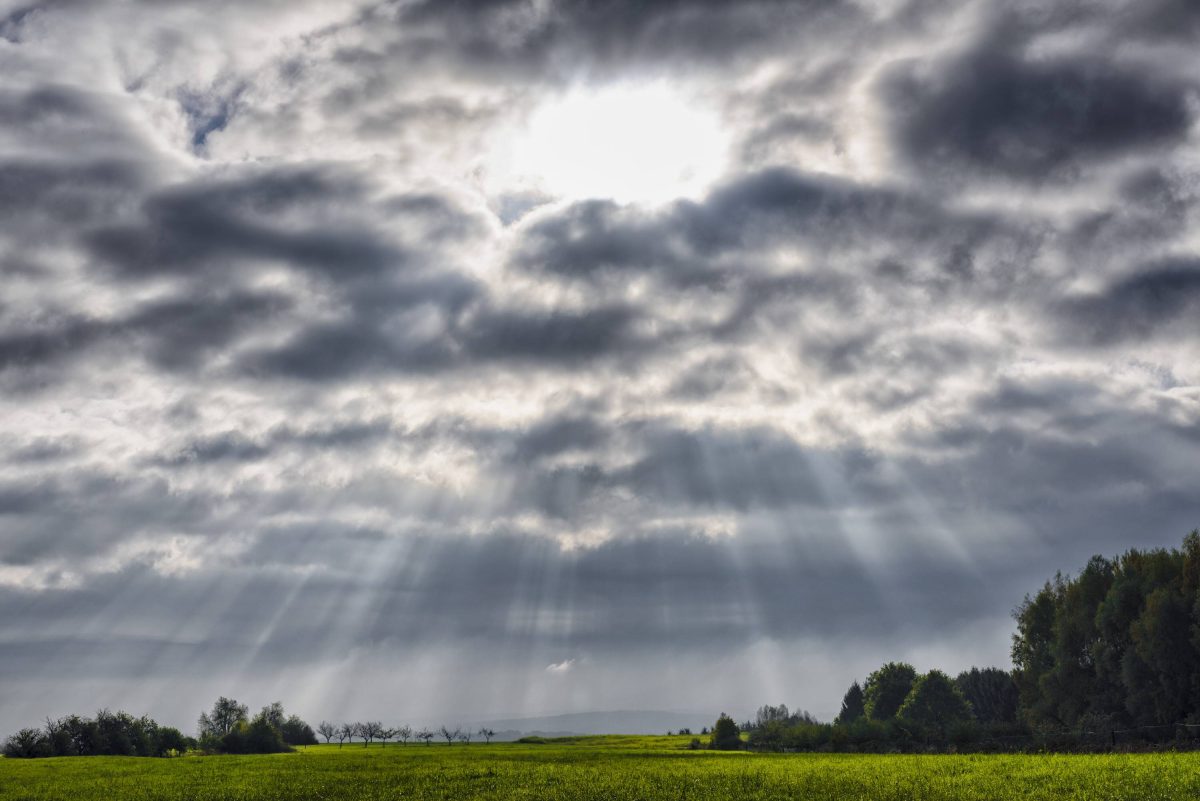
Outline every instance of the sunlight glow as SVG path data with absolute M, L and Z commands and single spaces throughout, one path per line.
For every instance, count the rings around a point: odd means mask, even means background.
M 523 125 L 504 136 L 489 161 L 488 176 L 492 192 L 537 191 L 565 200 L 596 198 L 651 205 L 697 195 L 719 178 L 725 167 L 729 141 L 717 112 L 693 101 L 673 86 L 663 83 L 621 84 L 597 89 L 577 88 L 537 107 Z

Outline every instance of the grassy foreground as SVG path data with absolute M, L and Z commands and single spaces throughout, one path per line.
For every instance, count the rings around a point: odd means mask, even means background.
M 606 801 L 625 799 L 785 799 L 981 799 L 1195 799 L 1200 797 L 1200 754 L 911 756 L 722 753 L 685 750 L 689 737 L 592 737 L 556 740 L 543 744 L 360 746 L 320 746 L 287 755 L 187 757 L 172 759 L 107 757 L 24 760 L 0 759 L 0 799 L 71 799 L 75 800 L 154 799 L 256 801 L 260 799 L 591 799 Z

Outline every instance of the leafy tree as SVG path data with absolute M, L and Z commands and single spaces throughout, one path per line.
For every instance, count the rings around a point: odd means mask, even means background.
M 283 706 L 281 702 L 277 701 L 263 707 L 260 713 L 264 720 L 277 729 L 282 730 L 286 720 L 286 715 Z
M 247 722 L 248 707 L 238 703 L 234 700 L 222 696 L 215 702 L 211 713 L 202 713 L 199 720 L 198 727 L 201 738 L 220 738 L 230 733 L 238 724 Z
M 1051 723 L 1062 724 L 1057 718 L 1057 705 L 1043 690 L 1045 685 L 1043 678 L 1049 676 L 1054 664 L 1054 632 L 1055 608 L 1062 591 L 1062 579 L 1060 574 L 1054 582 L 1048 582 L 1033 596 L 1028 595 L 1014 613 L 1018 631 L 1013 635 L 1012 656 L 1019 695 L 1021 713 L 1028 722 L 1036 726 Z
M 720 750 L 739 750 L 742 746 L 739 727 L 731 717 L 722 713 L 713 727 L 710 742 L 712 748 Z
M 317 744 L 316 735 L 310 726 L 296 715 L 291 715 L 284 722 L 280 728 L 283 741 L 287 744 L 293 746 L 299 745 L 304 746 Z
M 189 746 L 188 740 L 178 728 L 164 726 L 158 728 L 156 756 L 167 756 L 173 753 L 181 754 L 187 751 Z
M 857 681 L 854 681 L 843 697 L 841 709 L 835 721 L 836 724 L 846 725 L 862 718 L 865 714 L 863 690 Z
M 786 723 L 790 716 L 788 708 L 784 703 L 778 706 L 765 705 L 757 709 L 754 728 L 763 728 L 768 724 L 773 722 Z
M 53 755 L 49 741 L 42 731 L 36 728 L 25 728 L 8 738 L 4 745 L 3 752 L 5 757 L 12 758 L 30 758 L 45 757 Z
M 888 662 L 869 675 L 863 689 L 865 715 L 874 721 L 885 721 L 895 718 L 901 705 L 909 695 L 917 676 L 912 666 L 906 663 Z
M 1075 727 L 1079 725 L 1167 726 L 1200 714 L 1200 533 L 1194 531 L 1185 538 L 1181 549 L 1130 550 L 1114 561 L 1094 556 L 1076 578 L 1058 575 L 1015 611 L 1018 632 L 1013 641 L 1014 676 L 1018 687 L 1020 716 L 1035 727 Z
M 917 678 L 909 694 L 898 711 L 897 717 L 902 721 L 930 732 L 943 733 L 952 725 L 969 721 L 972 717 L 971 707 L 956 684 L 944 673 L 935 669 Z
M 279 753 L 292 750 L 283 740 L 281 732 L 273 723 L 273 716 L 265 709 L 252 719 L 248 726 L 243 725 L 237 730 L 240 735 L 240 744 L 243 749 L 242 753 Z
M 1016 722 L 1019 699 L 1018 688 L 1011 673 L 998 668 L 990 668 L 980 669 L 974 667 L 957 675 L 955 682 L 965 698 L 971 706 L 976 721 L 982 724 L 1011 724 Z

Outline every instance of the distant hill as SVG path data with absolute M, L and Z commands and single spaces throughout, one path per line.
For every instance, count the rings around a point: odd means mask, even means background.
M 717 718 L 717 714 L 656 711 L 610 711 L 574 713 L 537 717 L 485 720 L 483 724 L 503 734 L 503 739 L 515 739 L 520 736 L 535 735 L 546 737 L 594 734 L 664 734 L 668 731 L 674 732 L 685 727 L 697 733 L 704 727 L 711 726 Z

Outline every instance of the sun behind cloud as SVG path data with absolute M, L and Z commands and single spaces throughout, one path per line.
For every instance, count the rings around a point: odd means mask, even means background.
M 667 82 L 634 82 L 595 87 L 577 87 L 539 103 L 524 121 L 501 136 L 489 159 L 488 182 L 492 191 L 536 190 L 564 200 L 599 198 L 653 206 L 682 197 L 697 197 L 724 173 L 730 140 L 718 113 Z

